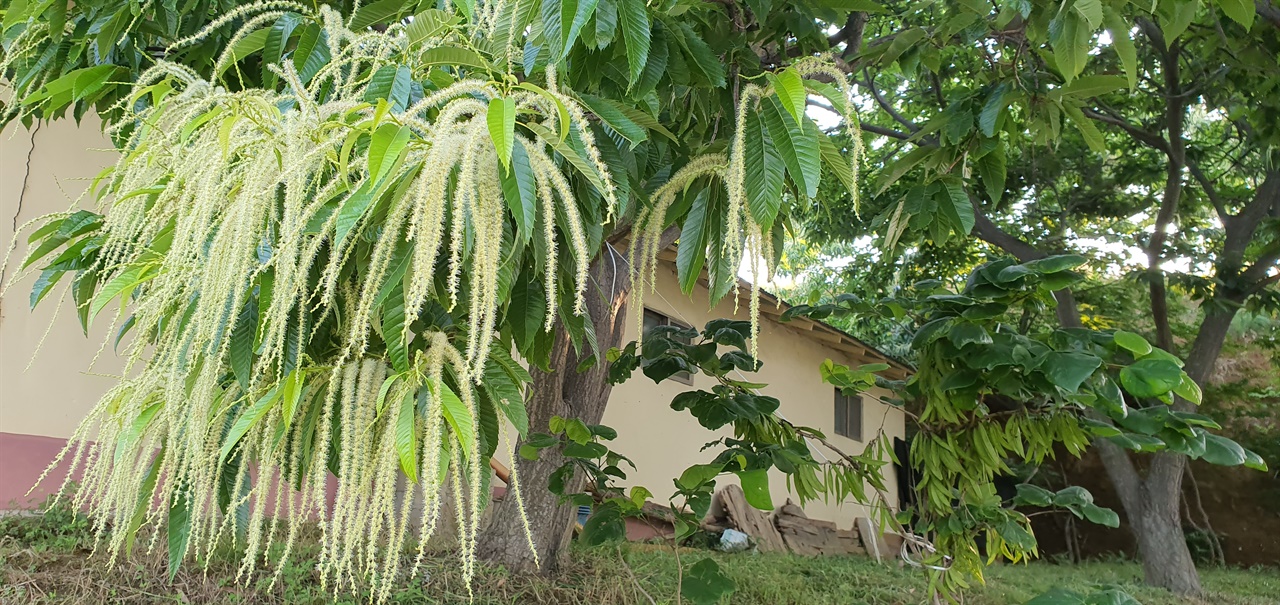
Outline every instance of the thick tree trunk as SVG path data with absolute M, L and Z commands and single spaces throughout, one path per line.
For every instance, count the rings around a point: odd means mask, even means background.
M 579 419 L 588 424 L 600 423 L 612 389 L 607 379 L 607 362 L 602 358 L 584 372 L 576 371 L 579 363 L 594 352 L 584 349 L 580 354 L 574 350 L 567 333 L 559 324 L 550 360 L 551 373 L 531 368 L 534 380 L 530 399 L 527 404 L 531 431 L 547 431 L 552 416 Z M 561 505 L 548 488 L 548 478 L 565 460 L 548 448 L 537 461 L 514 460 L 523 498 L 541 571 L 552 571 L 565 560 L 576 510 L 570 505 Z M 602 254 L 592 263 L 587 298 L 587 309 L 593 323 L 601 355 L 610 348 L 621 345 L 628 319 L 627 306 L 631 286 L 629 258 L 607 243 Z M 504 566 L 513 571 L 530 572 L 537 569 L 514 498 L 506 498 L 493 506 L 491 520 L 478 539 L 477 552 L 481 558 Z M 670 245 L 679 234 L 673 227 L 660 238 L 660 249 Z M 576 485 L 565 486 L 568 493 L 581 491 L 583 478 L 579 477 Z

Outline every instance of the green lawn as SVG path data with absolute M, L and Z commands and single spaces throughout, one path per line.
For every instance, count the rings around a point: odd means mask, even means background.
M 306 545 L 285 570 L 280 583 L 269 589 L 270 575 L 258 574 L 246 586 L 234 583 L 236 561 L 229 556 L 213 558 L 206 575 L 197 565 L 188 565 L 171 584 L 167 579 L 163 552 L 139 553 L 111 568 L 103 555 L 91 556 L 92 538 L 83 519 L 60 510 L 40 517 L 0 519 L 0 603 L 264 603 L 315 604 L 332 602 L 330 594 L 320 589 L 314 569 L 315 546 Z M 706 556 L 714 556 L 739 587 L 727 602 L 756 605 L 883 604 L 927 604 L 924 578 L 915 570 L 877 563 L 865 558 L 805 558 L 781 555 L 742 554 L 730 555 L 683 549 L 681 556 L 686 565 Z M 498 569 L 484 568 L 473 584 L 476 604 L 603 604 L 636 605 L 673 602 L 676 591 L 675 561 L 670 550 L 646 545 L 628 545 L 576 550 L 568 567 L 549 579 L 513 576 Z M 1101 584 L 1121 586 L 1145 605 L 1275 605 L 1280 602 L 1280 573 L 1275 569 L 1245 570 L 1205 569 L 1200 573 L 1208 594 L 1204 601 L 1180 599 L 1139 585 L 1141 566 L 1130 562 L 1101 562 L 1078 565 L 1035 564 L 1027 566 L 1004 565 L 991 570 L 986 585 L 973 587 L 965 596 L 965 605 L 1001 605 L 1021 603 L 1055 585 L 1086 592 Z M 444 554 L 428 561 L 429 578 L 408 582 L 394 595 L 394 603 L 468 603 L 467 588 L 458 576 L 456 560 Z M 345 595 L 337 602 L 358 603 L 364 599 Z

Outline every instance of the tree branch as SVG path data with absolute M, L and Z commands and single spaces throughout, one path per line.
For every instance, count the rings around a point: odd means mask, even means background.
M 1214 207 L 1219 219 L 1225 226 L 1231 218 L 1212 181 L 1208 179 L 1199 167 L 1197 163 L 1188 159 L 1187 164 L 1189 170 L 1192 175 L 1199 184 Z
M 1170 154 L 1170 148 L 1167 141 L 1162 137 L 1133 125 L 1121 118 L 1099 112 L 1089 108 L 1082 108 L 1083 114 L 1092 119 L 1119 127 L 1136 140 L 1166 154 Z
M 876 87 L 874 82 L 874 78 L 867 69 L 864 69 L 865 83 L 868 89 L 879 106 L 883 109 L 897 122 L 901 124 L 905 127 L 912 133 L 919 131 L 920 127 L 897 111 L 880 93 Z

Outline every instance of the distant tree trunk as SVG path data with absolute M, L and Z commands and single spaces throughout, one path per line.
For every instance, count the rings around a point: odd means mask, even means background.
M 527 404 L 531 431 L 547 431 L 550 419 L 554 416 L 579 419 L 588 424 L 600 423 L 612 389 L 607 379 L 607 362 L 602 358 L 584 372 L 577 372 L 580 362 L 594 353 L 585 349 L 580 354 L 575 351 L 563 326 L 557 321 L 557 332 L 550 358 L 551 373 L 531 368 L 533 379 L 531 396 Z M 565 461 L 556 451 L 545 449 L 537 461 L 515 460 L 525 508 L 542 572 L 551 571 L 564 562 L 576 512 L 574 506 L 561 504 L 547 488 L 549 476 Z M 628 319 L 627 306 L 630 290 L 630 259 L 607 243 L 602 253 L 591 265 L 587 305 L 601 353 L 621 345 Z M 494 505 L 491 520 L 478 539 L 477 553 L 481 558 L 519 572 L 533 572 L 536 568 L 514 498 L 505 498 Z M 679 235 L 673 227 L 662 235 L 659 250 L 669 246 Z M 565 486 L 568 492 L 582 491 L 582 478 L 578 477 L 573 485 Z M 622 238 L 616 235 L 610 239 L 616 242 Z

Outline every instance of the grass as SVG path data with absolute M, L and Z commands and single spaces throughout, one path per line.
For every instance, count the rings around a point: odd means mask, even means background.
M 103 555 L 92 555 L 92 536 L 84 517 L 61 508 L 36 516 L 0 518 L 0 603 L 176 603 L 315 604 L 335 602 L 320 588 L 314 566 L 316 547 L 310 541 L 284 570 L 280 583 L 270 587 L 270 574 L 259 573 L 244 583 L 235 583 L 238 562 L 231 553 L 214 554 L 207 572 L 188 562 L 172 582 L 168 580 L 163 538 L 154 553 L 144 553 L 146 539 L 139 538 L 140 552 L 111 568 Z M 494 567 L 483 567 L 473 584 L 475 599 L 470 601 L 454 557 L 444 554 L 428 560 L 426 576 L 405 584 L 393 594 L 394 603 L 437 604 L 594 604 L 645 605 L 674 602 L 677 566 L 670 550 L 649 545 L 631 544 L 573 551 L 570 563 L 550 578 L 514 576 Z M 788 555 L 724 554 L 684 549 L 680 558 L 686 566 L 706 556 L 714 557 L 739 586 L 727 602 L 752 605 L 800 605 L 843 604 L 910 605 L 927 603 L 924 577 L 917 571 L 854 557 L 804 558 Z M 991 569 L 986 583 L 965 593 L 965 605 L 1003 605 L 1022 603 L 1056 585 L 1085 593 L 1100 585 L 1119 585 L 1145 605 L 1275 605 L 1280 602 L 1280 574 L 1274 569 L 1203 569 L 1200 574 L 1207 593 L 1204 600 L 1189 600 L 1140 585 L 1141 567 L 1134 562 L 1115 561 L 1067 565 L 1040 563 L 1025 566 L 1003 565 Z M 341 595 L 337 603 L 363 603 L 362 595 Z

